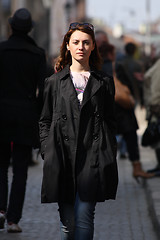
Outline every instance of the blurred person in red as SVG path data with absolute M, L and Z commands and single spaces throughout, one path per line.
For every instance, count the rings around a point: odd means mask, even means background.
M 32 29 L 34 24 L 30 13 L 26 8 L 21 8 L 16 11 L 13 16 L 9 18 L 9 22 L 12 33 L 8 40 L 0 43 L 0 110 L 1 114 L 0 123 L 0 202 L 0 228 L 3 229 L 4 227 L 5 220 L 7 220 L 7 228 L 8 232 L 21 232 L 22 230 L 18 224 L 22 216 L 22 211 L 24 202 L 26 186 L 28 166 L 31 156 L 32 147 L 39 147 L 38 122 L 43 100 L 43 91 L 44 79 L 46 75 L 46 59 L 44 50 L 38 47 L 35 42 L 28 34 Z M 12 160 L 13 176 L 10 194 L 8 200 L 8 170 L 10 162 L 10 158 Z M 11 150 L 11 142 L 13 142 Z
M 118 100 L 116 102 L 116 111 L 117 129 L 117 133 L 118 135 L 122 135 L 125 141 L 129 158 L 132 164 L 133 170 L 133 176 L 139 183 L 139 178 L 149 178 L 154 176 L 154 174 L 152 173 L 148 173 L 143 170 L 141 165 L 140 158 L 138 142 L 136 130 L 138 129 L 138 125 L 134 111 L 134 104 L 131 108 L 127 108 L 121 104 L 120 104 Z M 100 53 L 103 60 L 103 64 L 102 69 L 106 74 L 112 74 L 114 77 L 115 83 L 115 87 L 117 92 L 121 92 L 120 91 L 119 87 L 126 88 L 128 89 L 128 93 L 134 95 L 133 91 L 133 87 L 123 65 L 124 64 L 118 63 L 117 62 L 115 66 L 115 47 L 111 44 L 107 42 L 102 42 L 99 48 Z M 117 84 L 117 81 L 121 83 L 124 85 L 121 85 Z

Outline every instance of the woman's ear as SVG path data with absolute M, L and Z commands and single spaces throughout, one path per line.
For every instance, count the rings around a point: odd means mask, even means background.
M 68 43 L 66 46 L 68 51 L 70 50 L 69 47 Z
M 95 43 L 93 43 L 92 50 L 93 51 L 95 47 Z

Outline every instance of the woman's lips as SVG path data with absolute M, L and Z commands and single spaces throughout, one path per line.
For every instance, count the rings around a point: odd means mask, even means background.
M 76 53 L 79 55 L 84 55 L 84 53 Z

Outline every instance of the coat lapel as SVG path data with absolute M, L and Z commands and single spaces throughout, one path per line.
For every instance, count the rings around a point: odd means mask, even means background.
M 101 86 L 101 82 L 97 76 L 95 77 L 92 73 L 91 71 L 91 74 L 87 84 L 86 88 L 84 92 L 83 98 L 82 107 L 86 104 L 99 89 Z
M 60 75 L 61 83 L 61 87 L 62 95 L 67 101 L 67 99 L 73 103 L 78 109 L 79 107 L 79 105 L 76 91 L 72 82 L 70 75 L 69 65 L 67 65 L 61 72 L 61 77 Z M 101 86 L 101 82 L 97 73 L 93 71 L 91 71 L 91 74 L 87 84 L 86 88 L 84 92 L 82 104 L 82 109 L 83 107 L 92 97 L 98 91 Z
M 76 91 L 72 82 L 70 75 L 69 65 L 68 65 L 62 70 L 60 80 L 61 78 L 61 92 L 62 96 L 65 100 L 66 101 L 71 102 L 74 106 L 75 107 L 78 109 L 79 109 L 79 104 Z

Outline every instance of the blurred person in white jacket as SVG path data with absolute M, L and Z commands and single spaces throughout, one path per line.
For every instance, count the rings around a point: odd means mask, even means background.
M 160 59 L 158 59 L 154 65 L 150 68 L 147 71 L 144 76 L 144 102 L 146 107 L 147 113 L 147 120 L 153 122 L 157 120 L 157 118 L 160 118 Z M 158 175 L 160 175 L 160 138 L 158 142 L 158 143 L 152 145 L 151 148 L 152 146 L 155 150 L 157 161 L 157 166 L 154 168 L 150 170 L 148 170 L 148 172 L 155 173 Z

